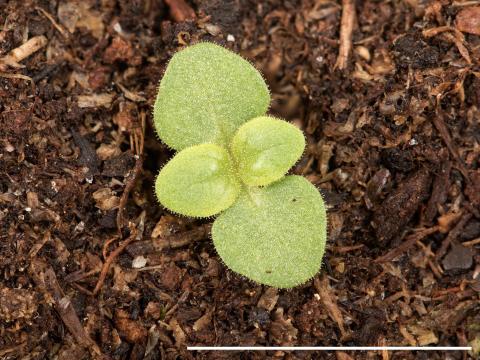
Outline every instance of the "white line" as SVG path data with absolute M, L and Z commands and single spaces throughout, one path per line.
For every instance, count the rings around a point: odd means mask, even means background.
M 427 346 L 380 346 L 366 347 L 362 346 L 344 347 L 334 347 L 322 346 L 318 347 L 304 346 L 293 347 L 271 346 L 264 347 L 258 346 L 221 346 L 217 347 L 213 346 L 189 346 L 186 350 L 197 351 L 268 351 L 276 350 L 287 351 L 343 351 L 380 351 L 384 350 L 391 351 L 399 350 L 414 351 L 468 351 L 472 350 L 472 347 L 464 346 L 457 347 Z

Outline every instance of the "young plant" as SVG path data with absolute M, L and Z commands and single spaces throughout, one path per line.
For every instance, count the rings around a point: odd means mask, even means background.
M 214 245 L 223 262 L 232 270 L 256 282 L 280 288 L 289 288 L 302 284 L 314 276 L 320 269 L 326 241 L 326 212 L 323 200 L 318 190 L 305 177 L 285 175 L 302 155 L 305 147 L 304 135 L 300 130 L 285 121 L 265 115 L 270 103 L 270 94 L 261 74 L 243 58 L 220 46 L 210 43 L 200 43 L 184 49 L 173 56 L 161 81 L 154 107 L 154 124 L 160 138 L 178 153 L 162 168 L 156 180 L 155 191 L 160 203 L 173 212 L 192 217 L 207 217 L 218 215 L 213 224 L 212 235 Z

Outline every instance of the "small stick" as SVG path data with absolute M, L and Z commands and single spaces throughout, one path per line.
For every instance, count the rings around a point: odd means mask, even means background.
M 121 235 L 121 231 L 124 224 L 124 209 L 128 200 L 128 197 L 135 184 L 136 180 L 139 176 L 142 170 L 143 162 L 144 138 L 144 134 L 146 123 L 146 116 L 143 111 L 141 114 L 141 131 L 136 130 L 134 138 L 137 143 L 139 132 L 140 139 L 139 144 L 135 148 L 136 153 L 137 151 L 135 165 L 133 171 L 129 175 L 126 180 L 125 189 L 121 197 L 119 202 L 119 206 L 116 219 L 118 231 Z M 131 144 L 133 143 L 131 140 Z
M 11 51 L 5 56 L 0 59 L 0 64 L 4 64 L 19 68 L 24 66 L 18 63 L 25 59 L 46 45 L 48 41 L 46 37 L 42 35 L 39 36 L 36 36 L 30 39 L 20 46 L 16 48 Z
M 139 175 L 142 170 L 143 162 L 143 155 L 136 155 L 137 159 L 133 170 L 127 178 L 125 189 L 119 202 L 119 206 L 116 220 L 117 222 L 117 227 L 120 234 L 124 223 L 124 211 L 126 204 L 128 200 L 128 197 L 135 184 L 135 182 Z
M 417 242 L 421 240 L 427 236 L 436 232 L 439 230 L 439 226 L 432 226 L 434 227 L 419 230 L 411 235 L 396 248 L 392 250 L 386 254 L 374 260 L 375 263 L 381 263 L 386 262 L 392 260 L 406 251 Z
M 332 247 L 332 251 L 336 253 L 342 254 L 345 253 L 352 251 L 355 251 L 364 247 L 366 245 L 362 244 L 357 244 L 359 245 L 345 246 L 336 246 Z
M 476 239 L 464 242 L 461 244 L 465 247 L 469 247 L 473 246 L 477 244 L 480 244 L 480 238 L 476 238 Z
M 68 275 L 64 277 L 64 281 L 71 283 L 79 281 L 89 277 L 98 273 L 101 270 L 95 269 L 92 270 L 87 272 L 80 271 L 69 274 Z
M 32 78 L 26 75 L 14 73 L 13 74 L 0 72 L 0 77 L 12 79 L 21 79 L 29 81 L 32 83 L 34 82 Z
M 352 35 L 356 16 L 355 5 L 353 0 L 342 0 L 342 12 L 340 34 L 340 43 L 339 52 L 336 63 L 334 67 L 336 69 L 343 70 L 347 67 L 348 63 L 348 59 L 352 49 Z
M 427 29 L 422 31 L 422 35 L 427 38 L 429 38 L 437 35 L 444 32 L 449 31 L 455 31 L 456 29 L 450 26 L 441 26 L 439 27 Z
M 437 95 L 436 114 L 438 116 L 433 116 L 432 121 L 440 136 L 446 145 L 449 151 L 454 158 L 457 162 L 459 170 L 468 182 L 470 182 L 470 179 L 468 173 L 460 156 L 458 150 L 453 141 L 449 131 L 445 123 L 443 114 L 440 107 L 440 103 L 441 97 Z
M 86 332 L 81 323 L 69 298 L 65 296 L 63 290 L 60 286 L 54 271 L 50 266 L 44 265 L 40 262 L 33 262 L 32 265 L 33 269 L 36 273 L 36 283 L 45 290 L 53 300 L 53 304 L 61 319 L 78 344 L 92 351 L 101 358 L 105 359 L 105 357 L 96 343 L 90 337 Z
M 56 21 L 51 14 L 50 15 L 47 11 L 42 8 L 38 6 L 34 8 L 43 14 L 52 24 L 61 34 L 64 38 L 68 38 L 68 36 L 64 28 L 59 24 Z

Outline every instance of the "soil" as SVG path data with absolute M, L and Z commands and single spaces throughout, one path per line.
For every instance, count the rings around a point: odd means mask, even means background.
M 480 350 L 480 38 L 478 1 L 345 1 L 153 0 L 114 1 L 0 1 L 0 358 L 5 359 L 312 359 L 475 359 Z M 224 268 L 209 239 L 210 222 L 174 217 L 158 205 L 152 192 L 154 176 L 172 153 L 156 139 L 151 123 L 151 109 L 162 72 L 175 50 L 200 40 L 215 41 L 245 56 L 263 72 L 274 97 L 270 112 L 298 124 L 306 134 L 309 147 L 293 173 L 302 174 L 319 187 L 329 206 L 329 241 L 322 272 L 306 284 L 285 292 L 257 285 Z M 378 346 L 391 345 L 474 346 L 476 352 L 429 352 L 189 352 L 186 345 L 337 345 Z M 340 47 L 346 50 L 345 66 L 337 60 Z

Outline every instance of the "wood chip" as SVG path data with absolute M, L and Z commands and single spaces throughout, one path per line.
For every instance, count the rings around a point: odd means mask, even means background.
M 183 0 L 165 0 L 165 3 L 169 6 L 171 15 L 173 19 L 177 22 L 183 22 L 187 20 L 196 20 L 196 15 L 193 9 Z
M 317 290 L 321 300 L 329 315 L 332 320 L 336 322 L 340 330 L 342 337 L 345 337 L 347 334 L 344 324 L 343 316 L 336 302 L 336 297 L 333 292 L 329 285 L 328 277 L 322 274 L 321 278 L 317 277 L 315 278 L 314 283 L 315 289 Z
M 276 304 L 279 297 L 277 288 L 268 287 L 264 292 L 260 298 L 257 304 L 257 307 L 262 308 L 270 312 L 271 311 L 273 310 Z
M 356 15 L 355 6 L 355 2 L 352 0 L 342 0 L 342 12 L 340 32 L 340 43 L 339 52 L 335 66 L 338 70 L 343 70 L 347 67 L 350 54 L 352 50 L 352 37 L 353 31 Z

